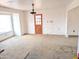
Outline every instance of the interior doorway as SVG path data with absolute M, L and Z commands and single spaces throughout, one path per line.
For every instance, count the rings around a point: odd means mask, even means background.
M 34 17 L 35 29 L 35 34 L 42 34 L 42 14 L 35 14 Z

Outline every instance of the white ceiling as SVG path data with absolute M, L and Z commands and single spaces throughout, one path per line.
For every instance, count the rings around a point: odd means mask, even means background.
M 31 5 L 33 1 L 35 4 L 35 8 L 38 9 L 49 8 L 53 8 L 66 7 L 74 0 L 0 0 L 0 5 L 3 6 L 17 9 L 25 10 L 29 10 L 33 7 Z

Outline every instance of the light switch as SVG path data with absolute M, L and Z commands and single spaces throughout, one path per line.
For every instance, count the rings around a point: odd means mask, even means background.
M 50 23 L 53 23 L 53 20 L 50 20 Z

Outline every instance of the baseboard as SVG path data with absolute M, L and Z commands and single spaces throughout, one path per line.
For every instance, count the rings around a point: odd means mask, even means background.
M 78 35 L 68 35 L 68 37 L 78 37 Z
M 68 35 L 63 34 L 59 35 L 61 34 L 39 34 L 29 33 L 25 33 L 22 35 L 47 35 L 58 36 L 69 37 Z

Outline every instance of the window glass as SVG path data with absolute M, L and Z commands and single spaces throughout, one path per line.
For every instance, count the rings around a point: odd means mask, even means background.
M 0 15 L 0 34 L 1 34 L 12 31 L 12 26 L 11 19 L 11 15 Z

